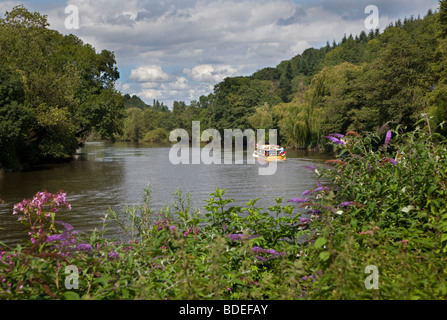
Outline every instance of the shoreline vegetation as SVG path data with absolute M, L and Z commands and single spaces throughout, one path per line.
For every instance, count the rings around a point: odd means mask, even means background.
M 38 163 L 70 159 L 90 135 L 107 140 L 159 142 L 168 141 L 170 132 L 181 127 L 191 135 L 192 121 L 199 121 L 204 127 L 217 129 L 223 137 L 224 129 L 266 129 L 276 129 L 278 133 L 278 144 L 287 148 L 331 152 L 334 148 L 324 137 L 333 132 L 374 132 L 386 124 L 412 130 L 421 113 L 430 113 L 431 128 L 445 136 L 447 132 L 443 124 L 447 118 L 445 110 L 447 104 L 446 69 L 447 7 L 445 1 L 439 1 L 439 12 L 428 11 L 426 15 L 401 19 L 389 24 L 384 30 L 361 31 L 358 35 L 345 35 L 339 43 L 333 41 L 320 48 L 309 48 L 290 59 L 282 61 L 275 67 L 265 67 L 248 76 L 228 77 L 214 86 L 213 92 L 188 103 L 174 100 L 172 108 L 155 99 L 150 106 L 135 95 L 124 94 L 116 90 L 115 83 L 120 77 L 113 52 L 106 50 L 100 52 L 74 35 L 64 35 L 50 28 L 46 16 L 19 6 L 15 7 L 0 20 L 0 80 L 0 148 L 5 151 L 0 154 L 0 168 L 4 170 L 19 170 Z
M 174 204 L 155 213 L 150 208 L 150 188 L 145 189 L 144 203 L 127 208 L 122 212 L 108 211 L 100 227 L 90 234 L 78 233 L 74 227 L 57 219 L 58 210 L 70 210 L 65 193 L 38 192 L 34 198 L 25 200 L 14 207 L 13 212 L 29 229 L 30 240 L 13 248 L 3 247 L 0 251 L 0 299 L 78 299 L 229 300 L 266 299 L 270 300 L 305 299 L 379 299 L 394 300 L 447 298 L 446 268 L 447 252 L 447 170 L 446 139 L 431 132 L 427 119 L 422 119 L 413 132 L 386 129 L 385 139 L 379 134 L 362 135 L 354 131 L 326 136 L 337 151 L 337 157 L 320 167 L 305 167 L 331 184 L 317 183 L 316 187 L 292 199 L 276 199 L 277 204 L 266 209 L 256 207 L 256 199 L 249 200 L 244 207 L 232 206 L 232 199 L 225 199 L 225 190 L 218 189 L 210 195 L 203 213 L 189 207 L 188 196 L 176 191 Z M 120 225 L 124 236 L 120 239 L 107 237 L 107 227 L 112 223 Z M 364 272 L 373 266 L 378 272 L 377 284 Z
M 247 77 L 226 78 L 214 87 L 214 92 L 189 103 L 175 101 L 172 110 L 155 100 L 151 107 L 136 96 L 123 95 L 114 88 L 119 75 L 113 51 L 99 52 L 73 35 L 66 36 L 48 28 L 47 17 L 18 5 L 0 21 L 0 170 L 18 170 L 41 162 L 69 159 L 92 132 L 103 140 L 164 141 L 172 130 L 183 127 L 190 135 L 192 121 L 200 121 L 204 127 L 222 131 L 226 128 L 278 129 L 279 144 L 291 148 L 317 149 L 332 152 L 336 157 L 319 167 L 309 167 L 322 182 L 293 199 L 276 199 L 277 204 L 267 208 L 257 208 L 256 199 L 247 199 L 246 206 L 233 206 L 221 188 L 210 194 L 204 213 L 190 207 L 187 195 L 177 191 L 174 204 L 155 213 L 150 206 L 150 188 L 146 189 L 144 201 L 121 212 L 108 211 L 98 229 L 89 234 L 78 232 L 76 227 L 58 219 L 58 210 L 71 210 L 64 191 L 38 190 L 33 198 L 17 203 L 11 211 L 28 229 L 28 240 L 13 248 L 0 243 L 0 299 L 11 300 L 83 299 L 226 300 L 349 299 L 405 300 L 414 299 L 443 300 L 447 298 L 447 157 L 446 153 L 447 87 L 447 0 L 439 1 L 439 12 L 428 11 L 426 17 L 408 18 L 391 23 L 381 34 L 379 30 L 344 37 L 340 43 L 333 43 L 319 49 L 310 48 L 273 68 L 264 68 Z M 111 238 L 106 230 L 112 224 L 122 226 L 123 238 Z

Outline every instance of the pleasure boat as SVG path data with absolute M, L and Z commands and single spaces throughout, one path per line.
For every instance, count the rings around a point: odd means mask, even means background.
M 256 144 L 256 148 L 253 154 L 253 157 L 264 160 L 271 161 L 275 160 L 278 161 L 285 161 L 286 159 L 286 152 L 284 148 L 278 145 L 271 145 L 267 144 L 263 145 L 259 144 Z

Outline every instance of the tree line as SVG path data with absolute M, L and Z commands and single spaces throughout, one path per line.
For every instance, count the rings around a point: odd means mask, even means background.
M 169 131 L 179 127 L 190 130 L 192 121 L 201 121 L 203 128 L 228 129 L 278 129 L 280 143 L 290 147 L 310 149 L 326 149 L 330 147 L 326 142 L 325 135 L 337 132 L 382 130 L 399 125 L 410 132 L 422 113 L 430 113 L 433 130 L 443 135 L 447 133 L 442 123 L 447 119 L 447 89 L 446 76 L 447 58 L 446 54 L 447 46 L 446 34 L 447 24 L 445 1 L 440 1 L 439 12 L 429 10 L 424 17 L 411 17 L 398 20 L 386 27 L 382 33 L 378 30 L 362 31 L 357 35 L 345 35 L 339 43 L 333 41 L 320 48 L 310 48 L 289 60 L 283 61 L 275 67 L 267 67 L 257 71 L 250 76 L 228 77 L 214 87 L 214 91 L 207 96 L 202 96 L 188 105 L 183 102 L 175 102 L 172 110 L 161 110 L 155 106 L 146 105 L 136 96 L 124 98 L 127 112 L 122 139 L 138 141 L 166 140 Z
M 339 43 L 333 41 L 320 48 L 310 48 L 290 59 L 280 62 L 277 66 L 260 69 L 249 76 L 228 77 L 214 86 L 213 92 L 187 104 L 183 101 L 175 101 L 171 109 L 156 99 L 150 106 L 136 96 L 124 95 L 115 89 L 115 83 L 119 78 L 114 53 L 107 50 L 97 53 L 93 47 L 73 35 L 63 35 L 54 30 L 49 29 L 46 16 L 28 10 L 22 6 L 15 7 L 0 20 L 0 162 L 0 169 L 19 169 L 35 163 L 69 159 L 93 132 L 101 139 L 158 142 L 167 140 L 170 131 L 180 127 L 191 132 L 192 121 L 201 121 L 202 128 L 229 129 L 278 129 L 279 144 L 289 147 L 311 149 L 325 149 L 329 147 L 324 136 L 334 132 L 360 131 L 372 131 L 399 125 L 409 131 L 413 129 L 422 112 L 430 114 L 432 130 L 443 135 L 447 134 L 443 124 L 447 117 L 447 4 L 442 0 L 437 12 L 428 11 L 424 17 L 412 17 L 395 21 L 381 32 L 374 30 L 344 37 Z

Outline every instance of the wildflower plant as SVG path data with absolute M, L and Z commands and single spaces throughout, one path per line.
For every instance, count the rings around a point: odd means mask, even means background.
M 18 216 L 18 220 L 23 224 L 29 228 L 28 234 L 32 243 L 34 243 L 40 237 L 56 233 L 55 222 L 55 217 L 61 208 L 71 209 L 71 205 L 66 201 L 66 194 L 62 191 L 53 194 L 46 191 L 36 192 L 36 195 L 31 199 L 25 199 L 14 206 L 13 213 L 14 215 Z
M 405 299 L 429 299 L 445 297 L 447 293 L 446 279 L 443 273 L 447 250 L 446 220 L 447 160 L 445 149 L 446 139 L 431 132 L 428 121 L 422 119 L 414 131 L 403 133 L 400 127 L 387 131 L 383 137 L 380 132 L 361 135 L 352 131 L 343 135 L 344 144 L 334 142 L 334 150 L 337 156 L 334 160 L 326 162 L 327 169 L 320 168 L 321 176 L 333 182 L 330 187 L 334 190 L 311 202 L 309 207 L 314 210 L 320 210 L 319 217 L 312 226 L 314 233 L 314 245 L 309 247 L 310 264 L 322 269 L 322 276 L 316 284 L 320 290 L 314 291 L 311 296 L 315 298 L 356 299 L 393 299 L 397 297 Z M 376 265 L 380 273 L 380 285 L 378 291 L 368 291 L 363 284 L 364 276 L 361 271 L 368 265 Z

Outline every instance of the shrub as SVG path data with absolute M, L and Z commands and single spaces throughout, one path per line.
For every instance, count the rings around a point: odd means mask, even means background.
M 147 132 L 143 139 L 144 142 L 152 142 L 156 143 L 163 142 L 167 141 L 168 135 L 166 131 L 162 128 L 158 128 L 151 131 Z
M 319 283 L 319 290 L 313 292 L 310 298 L 361 299 L 445 299 L 447 295 L 445 269 L 447 246 L 447 196 L 447 160 L 445 148 L 446 141 L 443 137 L 431 134 L 430 127 L 422 127 L 420 121 L 418 129 L 401 135 L 399 129 L 387 131 L 384 138 L 379 132 L 362 136 L 354 132 L 349 132 L 345 135 L 332 135 L 327 137 L 334 143 L 338 156 L 334 161 L 326 162 L 334 168 L 323 172 L 323 176 L 333 181 L 334 192 L 312 202 L 311 206 L 322 211 L 320 220 L 313 226 L 318 232 L 318 237 L 309 253 L 314 257 L 313 262 L 323 270 L 323 276 Z M 379 290 L 365 290 L 365 268 L 370 265 L 377 266 L 379 274 Z

